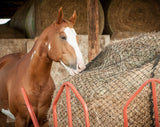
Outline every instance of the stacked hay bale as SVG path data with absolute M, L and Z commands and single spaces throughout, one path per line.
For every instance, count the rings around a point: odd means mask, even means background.
M 4 25 L 0 25 L 0 39 L 6 39 L 11 38 L 9 39 L 14 38 L 25 38 L 25 35 L 19 31 L 11 27 L 10 27 L 6 24 Z
M 9 54 L 22 52 L 25 53 L 27 52 L 27 48 L 25 47 L 29 44 L 27 43 L 31 43 L 34 41 L 31 39 L 0 39 L 0 58 L 4 56 Z
M 105 48 L 92 62 L 88 64 L 86 70 L 80 74 L 73 77 L 68 77 L 58 85 L 54 95 L 56 94 L 60 87 L 63 82 L 68 81 L 74 84 L 76 88 L 82 96 L 87 104 L 89 111 L 89 115 L 90 123 L 91 127 L 107 127 L 116 126 L 120 127 L 123 126 L 123 108 L 126 102 L 135 92 L 142 84 L 143 82 L 152 77 L 153 71 L 156 78 L 160 78 L 160 64 L 159 60 L 160 50 L 160 33 L 148 33 L 136 37 L 123 40 L 115 41 L 110 45 Z M 134 100 L 129 106 L 127 112 L 128 113 L 129 125 L 130 127 L 137 126 L 139 127 L 144 126 L 152 126 L 154 123 L 153 113 L 154 114 L 152 105 L 151 90 L 149 84 Z M 73 126 L 85 126 L 84 114 L 80 103 L 72 93 L 71 98 L 73 121 Z M 66 100 L 65 93 L 63 93 L 59 101 L 57 106 L 58 118 L 58 126 L 66 126 L 68 122 L 67 115 Z M 51 106 L 48 113 L 48 117 L 50 126 L 53 126 L 52 105 Z M 158 107 L 160 112 L 160 96 L 158 96 Z M 157 85 L 157 93 L 160 93 L 160 85 Z
M 60 7 L 63 7 L 64 16 L 66 19 L 70 18 L 73 13 L 73 12 L 75 9 L 77 13 L 77 17 L 75 26 L 75 30 L 76 30 L 78 34 L 87 34 L 87 23 L 88 25 L 87 18 L 87 1 L 85 0 L 62 0 L 58 2 L 57 0 L 46 0 L 39 3 L 39 16 L 41 19 L 40 24 L 40 32 L 47 26 L 55 20 L 56 20 L 57 16 L 57 12 Z M 101 5 L 99 1 L 99 20 L 100 18 L 99 27 L 100 34 L 102 34 L 104 27 L 104 13 Z M 41 18 L 42 16 L 44 18 Z
M 18 9 L 11 19 L 10 26 L 21 31 L 23 31 L 23 32 L 26 36 L 26 37 L 30 38 L 34 38 L 35 36 L 35 23 L 36 25 L 35 20 L 35 4 L 34 0 L 28 0 L 23 6 Z
M 114 0 L 108 0 L 107 2 L 103 0 L 101 0 L 103 4 L 104 9 L 105 21 L 105 26 L 104 30 L 107 34 L 108 33 L 112 34 L 112 39 L 119 39 L 129 37 L 133 35 L 138 35 L 137 32 L 145 32 L 160 31 L 160 22 L 157 21 L 160 21 L 160 1 L 158 0 Z
M 49 25 L 54 21 L 56 20 L 58 12 L 59 7 L 63 7 L 64 17 L 66 19 L 70 18 L 73 13 L 74 10 L 76 10 L 77 14 L 76 24 L 75 25 L 75 29 L 78 34 L 87 34 L 87 23 L 88 25 L 87 18 L 87 1 L 85 0 L 63 0 L 59 1 L 55 0 L 46 0 L 38 1 L 38 2 L 34 0 L 28 0 L 26 4 L 19 9 L 12 18 L 11 22 L 11 26 L 22 30 L 26 33 L 27 37 L 35 37 L 35 35 L 37 36 Z M 101 5 L 99 1 L 99 28 L 100 34 L 102 34 L 104 27 L 104 13 Z

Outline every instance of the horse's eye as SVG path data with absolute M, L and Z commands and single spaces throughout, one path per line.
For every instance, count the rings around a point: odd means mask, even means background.
M 63 40 L 64 40 L 68 39 L 64 36 L 61 36 L 59 37 Z

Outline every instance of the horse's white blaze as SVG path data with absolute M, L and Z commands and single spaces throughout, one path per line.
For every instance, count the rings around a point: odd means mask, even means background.
M 66 27 L 64 30 L 65 33 L 67 37 L 67 42 L 72 46 L 75 51 L 77 58 L 77 63 L 80 63 L 84 64 L 83 58 L 80 50 L 78 46 L 77 40 L 76 37 L 77 35 L 74 29 L 72 28 Z
M 32 59 L 36 53 L 36 52 L 35 50 L 32 54 L 31 59 L 32 61 Z
M 15 116 L 11 113 L 9 109 L 8 110 L 2 109 L 1 108 L 1 112 L 7 116 L 13 119 L 15 119 Z
M 51 47 L 50 43 L 48 46 L 48 50 L 50 51 Z

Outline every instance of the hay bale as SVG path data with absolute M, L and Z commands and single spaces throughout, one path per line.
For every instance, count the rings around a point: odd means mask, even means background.
M 73 77 L 69 77 L 62 81 L 59 85 L 58 83 L 55 95 L 59 89 L 61 85 L 64 81 L 69 81 L 74 84 L 74 85 L 86 102 L 89 110 L 90 125 L 94 127 L 107 127 L 116 126 L 120 127 L 123 126 L 123 108 L 126 102 L 141 85 L 145 81 L 150 78 L 154 69 L 157 71 L 154 71 L 155 77 L 160 78 L 160 67 L 160 62 L 158 62 L 157 66 L 152 69 L 160 54 L 160 33 L 151 33 L 142 35 L 132 38 L 116 41 L 115 41 L 110 45 L 105 48 L 92 62 L 88 64 L 87 69 L 78 75 Z M 149 112 L 152 112 L 151 105 L 152 103 L 150 99 L 151 90 L 148 85 L 134 100 L 127 109 L 129 121 L 129 126 L 133 127 L 136 126 L 140 127 L 143 126 L 152 126 L 152 114 Z M 71 98 L 73 121 L 73 126 L 85 126 L 84 115 L 81 105 L 72 93 Z M 65 126 L 68 122 L 67 115 L 66 100 L 65 93 L 63 93 L 59 101 L 57 106 L 58 118 L 58 126 Z M 48 113 L 48 117 L 50 126 L 53 126 L 52 109 L 52 104 Z M 160 92 L 160 86 L 159 84 L 157 91 Z M 158 95 L 158 105 L 160 102 L 160 98 Z
M 27 37 L 31 37 L 31 38 L 35 37 L 35 33 L 38 36 L 43 30 L 55 20 L 56 20 L 57 16 L 58 9 L 61 7 L 63 7 L 64 12 L 64 16 L 66 19 L 71 17 L 72 14 L 75 9 L 77 12 L 77 17 L 75 27 L 77 33 L 80 34 L 87 34 L 87 27 L 88 29 L 87 22 L 87 1 L 85 0 L 63 0 L 59 1 L 55 0 L 45 0 L 36 2 L 35 0 L 28 0 L 25 5 L 20 8 L 14 15 L 11 20 L 11 26 L 22 30 L 26 33 Z M 99 1 L 99 30 L 100 32 L 98 33 L 102 34 L 104 27 L 104 15 L 102 7 Z M 36 21 L 35 19 L 36 17 Z
M 31 40 L 23 39 L 0 39 L 0 58 L 4 56 L 12 53 L 16 53 L 21 52 L 26 53 L 27 52 L 26 45 L 28 41 L 29 41 Z
M 149 33 L 141 34 L 138 36 L 130 38 L 119 40 L 111 41 L 111 44 L 104 49 L 94 60 L 87 65 L 87 70 L 89 70 L 102 65 L 105 66 L 113 65 L 113 66 L 117 65 L 117 63 L 121 65 L 123 68 L 124 70 L 124 67 L 128 67 L 132 68 L 137 67 L 147 62 L 152 60 L 153 58 L 157 56 L 160 51 L 158 48 L 159 46 L 159 33 L 160 32 L 156 33 L 152 32 L 154 33 Z M 122 64 L 124 60 L 129 62 L 125 65 Z
M 0 39 L 5 39 L 18 38 L 25 38 L 25 35 L 21 32 L 15 29 L 10 27 L 7 25 L 0 25 Z
M 46 0 L 39 3 L 39 8 L 37 12 L 40 19 L 39 23 L 40 29 L 39 27 L 38 33 L 42 33 L 41 32 L 44 28 L 50 24 L 55 20 L 56 20 L 57 16 L 57 10 L 61 7 L 63 7 L 64 16 L 66 19 L 70 18 L 73 13 L 74 10 L 76 10 L 77 14 L 76 24 L 75 25 L 75 29 L 78 34 L 87 34 L 88 30 L 87 31 L 88 26 L 87 19 L 87 1 L 85 0 L 63 0 L 59 1 L 55 0 Z M 102 34 L 104 27 L 104 13 L 101 5 L 99 1 L 98 7 L 99 9 L 99 30 L 100 32 L 98 33 Z
M 129 38 L 140 35 L 140 34 L 144 34 L 144 32 L 113 32 L 115 33 L 111 36 L 111 40 L 119 40 L 127 38 Z
M 104 13 L 105 15 L 105 31 L 107 31 L 109 25 L 110 34 L 115 34 L 115 32 L 145 32 L 160 31 L 160 22 L 157 21 L 160 21 L 160 4 L 159 0 L 118 0 L 112 0 L 107 11 L 106 9 Z M 108 6 L 106 3 L 106 7 Z
M 17 29 L 21 31 L 23 31 L 23 32 L 26 36 L 26 37 L 30 38 L 34 38 L 35 36 L 35 9 L 34 0 L 28 0 L 23 6 L 18 9 L 11 19 L 10 24 L 10 26 Z

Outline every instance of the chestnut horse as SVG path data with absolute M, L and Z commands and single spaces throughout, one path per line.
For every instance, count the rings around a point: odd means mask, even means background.
M 21 87 L 24 87 L 26 91 L 30 101 L 32 105 L 40 126 L 48 126 L 47 116 L 47 112 L 51 102 L 52 95 L 55 89 L 54 83 L 50 75 L 52 61 L 61 62 L 69 72 L 72 75 L 76 74 L 83 70 L 85 67 L 83 60 L 82 55 L 79 49 L 77 41 L 77 35 L 73 27 L 76 17 L 76 13 L 75 11 L 69 20 L 63 19 L 63 15 L 62 8 L 60 8 L 58 13 L 58 17 L 56 21 L 44 30 L 41 34 L 38 39 L 35 40 L 35 44 L 29 53 L 25 54 L 21 53 L 13 54 L 5 56 L 0 59 L 0 111 L 1 109 L 0 116 L 0 127 L 5 126 L 7 116 L 3 114 L 13 114 L 13 117 L 15 117 L 15 127 L 24 127 L 33 126 L 32 122 L 25 104 L 21 91 Z

